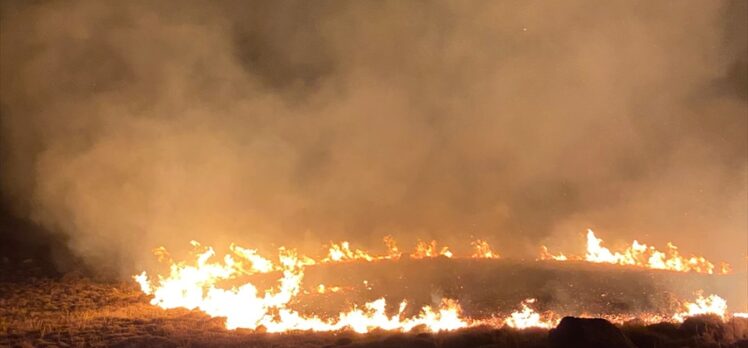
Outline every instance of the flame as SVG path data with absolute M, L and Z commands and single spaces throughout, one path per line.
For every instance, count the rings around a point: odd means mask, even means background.
M 570 259 L 577 260 L 582 259 L 589 262 L 636 266 L 657 269 L 685 272 L 693 272 L 711 274 L 728 274 L 731 270 L 730 266 L 723 262 L 718 270 L 714 264 L 702 257 L 693 256 L 689 257 L 681 256 L 676 246 L 668 241 L 667 251 L 661 251 L 652 246 L 647 245 L 634 240 L 631 245 L 621 252 L 614 252 L 603 246 L 603 240 L 596 237 L 592 230 L 588 230 L 586 237 L 586 253 L 584 258 L 576 257 L 568 257 L 563 254 L 555 256 L 551 254 L 545 246 L 541 246 L 540 260 L 550 260 L 565 261 Z
M 672 319 L 679 322 L 683 321 L 688 317 L 700 315 L 711 314 L 719 316 L 723 321 L 726 317 L 727 309 L 727 302 L 722 298 L 713 294 L 703 298 L 703 295 L 699 294 L 697 299 L 693 302 L 684 302 L 684 310 L 673 315 Z
M 689 301 L 682 301 L 681 306 L 681 310 L 671 315 L 665 315 L 662 313 L 638 313 L 635 315 L 601 315 L 597 316 L 605 319 L 614 323 L 622 324 L 630 320 L 636 319 L 642 321 L 647 324 L 652 324 L 667 321 L 678 322 L 682 322 L 689 317 L 701 315 L 717 315 L 722 321 L 726 321 L 728 317 L 739 318 L 744 317 L 748 318 L 748 313 L 743 313 L 737 312 L 729 314 L 726 300 L 719 296 L 714 294 L 705 297 L 699 292 L 696 298 L 693 302 Z M 582 315 L 583 317 L 589 315 Z
M 402 255 L 398 248 L 396 241 L 390 236 L 385 236 L 383 239 L 388 251 L 387 255 L 379 256 L 374 256 L 363 250 L 358 249 L 352 250 L 348 241 L 343 241 L 339 243 L 330 243 L 327 256 L 320 261 L 323 262 L 335 262 L 363 260 L 364 261 L 391 260 L 399 259 Z M 450 255 L 447 257 L 451 257 L 451 253 L 445 248 L 443 249 Z M 310 264 L 314 264 L 313 260 Z
M 436 257 L 441 255 L 450 258 L 454 255 L 450 252 L 447 246 L 440 249 L 437 249 L 437 245 L 436 241 L 432 240 L 431 242 L 427 243 L 423 241 L 418 240 L 415 251 L 411 254 L 411 258 L 418 259 Z
M 496 259 L 500 258 L 500 255 L 492 250 L 490 246 L 487 242 L 483 240 L 478 239 L 470 243 L 473 246 L 474 252 L 472 256 L 474 258 L 483 258 Z
M 152 295 L 153 291 L 148 280 L 147 274 L 144 270 L 143 272 L 137 275 L 133 276 L 133 279 L 138 283 L 140 287 L 142 292 L 147 295 Z
M 386 316 L 386 303 L 384 299 L 379 299 L 342 313 L 336 318 L 322 319 L 313 315 L 304 315 L 290 308 L 289 303 L 299 295 L 305 267 L 308 263 L 304 257 L 299 257 L 294 250 L 279 249 L 278 264 L 274 264 L 269 260 L 257 255 L 255 250 L 232 246 L 232 254 L 225 255 L 222 262 L 211 262 L 216 252 L 211 248 L 205 248 L 196 254 L 197 260 L 195 264 L 171 263 L 169 275 L 152 282 L 145 272 L 133 277 L 144 293 L 153 295 L 152 304 L 165 309 L 174 308 L 198 309 L 213 317 L 225 317 L 227 329 L 243 328 L 254 329 L 262 327 L 269 332 L 282 332 L 294 330 L 332 331 L 347 328 L 361 333 L 376 329 L 408 331 L 417 326 L 422 326 L 431 331 L 452 330 L 468 326 L 467 322 L 460 317 L 461 310 L 457 302 L 444 299 L 437 309 L 425 305 L 416 316 L 404 318 L 403 313 L 408 303 L 400 302 L 399 312 L 392 316 Z M 280 271 L 282 275 L 276 287 L 261 292 L 252 282 L 228 289 L 216 287 L 221 280 L 232 279 L 245 274 L 266 273 L 274 270 Z M 360 256 L 369 254 L 351 252 L 347 244 L 340 243 L 340 248 L 330 248 L 346 255 Z M 322 293 L 328 290 L 323 284 L 317 290 Z M 194 248 L 200 248 L 199 243 L 193 242 Z M 335 286 L 328 291 L 339 291 Z
M 456 329 L 487 322 L 462 317 L 460 305 L 454 300 L 442 299 L 438 306 L 424 306 L 414 315 L 408 317 L 404 315 L 408 302 L 400 302 L 396 313 L 388 316 L 387 304 L 383 298 L 378 299 L 325 318 L 312 314 L 305 314 L 291 308 L 301 293 L 305 267 L 319 263 L 390 260 L 397 260 L 403 256 L 392 237 L 383 238 L 387 249 L 386 255 L 375 255 L 363 250 L 352 248 L 349 242 L 330 243 L 325 257 L 318 261 L 282 247 L 278 250 L 277 260 L 262 257 L 257 250 L 230 245 L 230 252 L 219 258 L 213 249 L 192 241 L 195 259 L 194 263 L 174 262 L 162 246 L 153 251 L 160 260 L 169 263 L 169 274 L 150 278 L 145 271 L 132 277 L 143 293 L 152 296 L 151 304 L 165 309 L 180 308 L 200 310 L 212 317 L 224 317 L 227 329 L 243 328 L 264 330 L 268 332 L 284 332 L 296 330 L 331 331 L 347 329 L 363 333 L 376 329 L 407 331 L 420 327 L 433 332 Z M 587 253 L 583 258 L 561 254 L 553 255 L 544 245 L 541 249 L 540 260 L 577 260 L 673 270 L 712 273 L 715 267 L 703 258 L 697 257 L 683 258 L 673 244 L 668 243 L 668 252 L 662 252 L 637 241 L 621 252 L 611 252 L 590 229 L 587 234 Z M 683 310 L 672 315 L 652 314 L 637 314 L 638 318 L 650 322 L 666 320 L 682 321 L 689 316 L 714 313 L 724 320 L 728 312 L 725 300 L 716 295 L 700 296 L 693 302 L 684 302 Z M 537 313 L 530 306 L 536 300 L 528 299 L 521 303 L 521 309 L 504 318 L 496 318 L 494 323 L 520 329 L 532 327 L 549 328 L 557 325 L 559 316 L 551 312 Z M 279 276 L 276 285 L 261 290 L 254 284 L 246 281 L 239 286 L 225 287 L 226 281 L 261 273 L 277 272 Z M 418 241 L 415 251 L 408 256 L 415 259 L 443 256 L 453 256 L 447 247 L 438 248 L 436 241 L 426 242 Z M 472 258 L 500 258 L 487 242 L 479 239 L 472 242 L 473 250 Z M 341 292 L 344 288 L 319 284 L 314 290 L 320 294 Z M 614 322 L 625 322 L 630 316 L 602 316 Z M 748 313 L 733 313 L 731 317 L 742 318 L 748 317 Z M 730 266 L 723 264 L 720 269 L 724 272 Z M 371 290 L 371 285 L 364 280 L 364 286 Z
M 544 318 L 538 313 L 528 306 L 536 302 L 533 298 L 522 301 L 521 305 L 522 309 L 514 312 L 505 320 L 505 324 L 510 327 L 519 329 L 534 328 L 532 327 L 541 328 L 552 328 L 556 326 L 558 322 L 558 320 L 552 318 Z
M 388 235 L 383 238 L 388 250 L 388 255 L 384 258 L 393 259 L 398 259 L 400 258 L 402 254 L 399 250 L 397 246 L 397 244 L 393 237 Z
M 541 260 L 546 260 L 565 261 L 569 258 L 562 253 L 560 253 L 557 255 L 552 255 L 549 251 L 547 247 L 543 245 L 542 247 L 541 245 L 541 251 L 540 255 L 538 259 Z
M 241 261 L 236 261 L 229 255 L 226 256 L 232 261 L 227 261 L 233 264 L 245 274 L 262 273 L 267 273 L 273 270 L 273 265 L 271 261 L 259 255 L 255 249 L 246 249 L 232 244 L 229 249 L 242 259 L 249 261 L 251 265 L 250 268 L 245 268 Z
M 350 242 L 344 241 L 339 244 L 331 243 L 328 255 L 322 262 L 335 262 L 353 260 L 359 260 L 372 261 L 377 259 L 366 252 L 358 249 L 352 250 L 350 248 Z

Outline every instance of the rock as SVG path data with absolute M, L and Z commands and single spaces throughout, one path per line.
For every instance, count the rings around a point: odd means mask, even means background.
M 633 344 L 618 328 L 608 321 L 603 319 L 590 319 L 570 317 L 564 317 L 557 327 L 549 332 L 549 339 L 550 347 L 555 348 L 636 348 Z

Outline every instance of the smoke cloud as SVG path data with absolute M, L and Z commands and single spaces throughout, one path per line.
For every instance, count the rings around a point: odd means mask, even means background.
M 699 1 L 695 2 L 607 1 L 562 2 L 280 1 L 192 1 L 168 2 L 130 1 L 2 2 L 0 21 L 2 197 L 13 212 L 69 237 L 70 248 L 93 264 L 130 273 L 146 261 L 153 247 L 184 248 L 191 239 L 213 244 L 236 242 L 268 248 L 279 244 L 302 245 L 344 239 L 366 246 L 379 246 L 382 236 L 390 234 L 407 245 L 417 238 L 437 238 L 459 249 L 471 235 L 487 240 L 504 255 L 533 257 L 542 242 L 558 250 L 577 251 L 589 226 L 613 246 L 636 239 L 661 246 L 672 240 L 682 250 L 729 262 L 744 273 L 748 241 L 748 35 L 746 2 Z

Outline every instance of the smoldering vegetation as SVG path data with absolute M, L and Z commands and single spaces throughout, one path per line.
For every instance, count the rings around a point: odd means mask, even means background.
M 598 2 L 578 0 L 554 4 L 526 2 L 403 1 L 367 2 L 125 1 L 3 1 L 0 10 L 0 149 L 3 200 L 11 213 L 54 234 L 95 269 L 110 275 L 128 275 L 149 265 L 151 247 L 163 245 L 172 250 L 184 249 L 191 238 L 214 246 L 234 242 L 271 250 L 280 244 L 313 247 L 333 238 L 374 246 L 387 233 L 408 244 L 418 238 L 434 238 L 453 245 L 471 235 L 486 239 L 506 256 L 530 256 L 543 241 L 564 248 L 576 243 L 571 237 L 588 227 L 597 228 L 614 241 L 639 239 L 662 245 L 668 240 L 711 259 L 725 259 L 743 273 L 748 215 L 746 171 L 747 11 L 744 1 L 663 2 L 635 1 Z M 23 238 L 37 238 L 9 228 Z M 744 281 L 735 290 L 744 294 Z

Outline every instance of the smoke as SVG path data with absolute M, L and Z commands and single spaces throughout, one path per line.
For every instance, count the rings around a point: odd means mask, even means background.
M 3 1 L 0 25 L 2 196 L 15 213 L 69 237 L 70 247 L 92 264 L 131 272 L 156 246 L 185 247 L 190 239 L 216 244 L 235 241 L 267 248 L 281 243 L 295 245 L 345 239 L 366 246 L 378 246 L 382 236 L 390 233 L 406 245 L 418 238 L 435 238 L 461 246 L 470 235 L 489 240 L 504 256 L 534 255 L 540 243 L 577 249 L 588 226 L 612 243 L 637 239 L 662 246 L 669 239 L 688 252 L 730 262 L 744 272 L 748 238 L 748 136 L 748 52 L 745 2 L 611 2 L 602 7 L 595 1 L 537 2 L 404 2 L 207 1 L 171 2 L 127 1 L 15 2 Z

